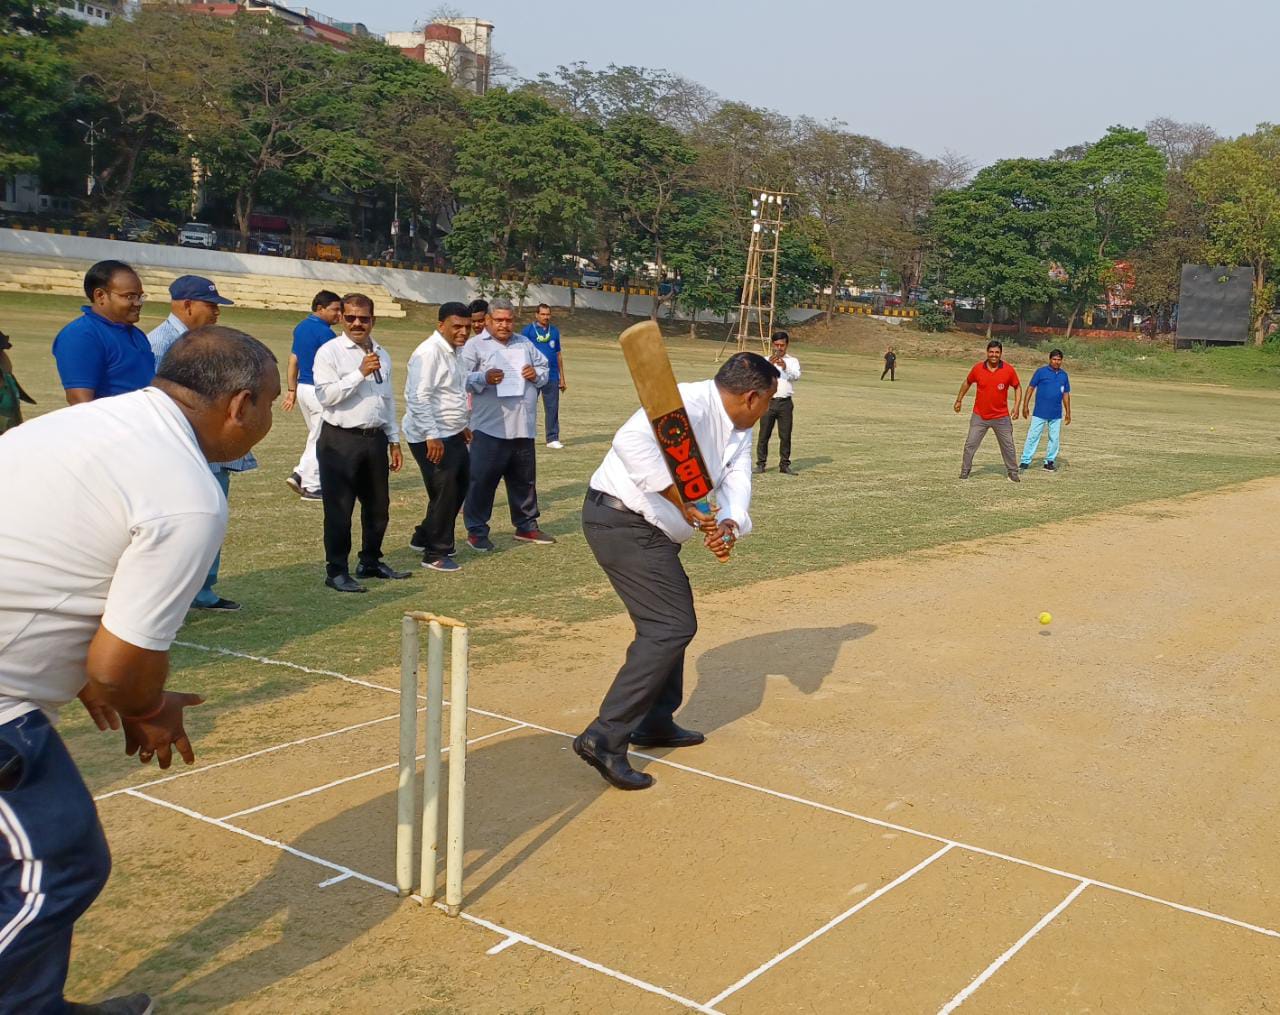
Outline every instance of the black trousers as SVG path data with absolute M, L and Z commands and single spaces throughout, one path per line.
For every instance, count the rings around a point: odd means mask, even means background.
M 499 479 L 505 483 L 511 520 L 517 531 L 525 532 L 537 529 L 538 509 L 536 490 L 536 462 L 533 438 L 498 438 L 475 430 L 470 448 L 470 480 L 464 503 L 464 521 L 470 536 L 485 537 L 489 536 L 494 499 Z
M 470 472 L 470 458 L 465 440 L 461 433 L 443 439 L 444 451 L 440 463 L 433 464 L 428 460 L 426 443 L 410 443 L 409 448 L 421 472 L 428 497 L 427 511 L 414 533 L 413 544 L 425 547 L 424 561 L 438 560 L 454 550 L 455 523 L 467 491 Z
M 354 506 L 358 499 L 361 506 L 362 541 L 359 559 L 362 564 L 376 565 L 382 556 L 382 544 L 389 519 L 389 478 L 388 439 L 383 431 L 345 429 L 324 422 L 317 440 L 316 451 L 320 474 L 324 514 L 324 544 L 328 577 L 347 573 L 352 542 L 351 525 Z
M 880 377 L 882 381 L 887 373 L 892 381 L 896 380 L 895 371 L 896 363 L 887 363 Z
M 771 399 L 769 407 L 761 419 L 757 450 L 757 464 L 762 467 L 767 463 L 768 447 L 776 421 L 778 427 L 780 440 L 780 466 L 789 466 L 791 461 L 791 446 L 793 423 L 793 400 L 789 397 Z
M 581 513 L 587 543 L 627 609 L 636 631 L 622 666 L 600 705 L 598 716 L 588 728 L 611 753 L 625 753 L 632 732 L 664 733 L 670 730 L 673 716 L 683 700 L 684 651 L 698 631 L 691 586 L 679 559 L 680 546 L 638 514 L 599 505 L 588 496 Z

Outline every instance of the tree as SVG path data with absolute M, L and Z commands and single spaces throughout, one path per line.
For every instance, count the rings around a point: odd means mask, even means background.
M 509 265 L 513 254 L 519 256 L 527 278 L 535 254 L 556 261 L 572 248 L 574 235 L 586 225 L 591 205 L 601 197 L 605 184 L 605 162 L 600 140 L 586 126 L 533 94 L 496 89 L 471 105 L 473 128 L 459 138 L 454 189 L 462 205 L 446 245 L 459 270 L 496 280 Z
M 609 65 L 603 70 L 593 70 L 582 61 L 558 66 L 554 74 L 542 73 L 535 80 L 525 83 L 529 89 L 566 112 L 582 116 L 602 125 L 625 114 L 645 114 L 681 130 L 689 130 L 703 121 L 714 106 L 714 95 L 706 88 L 668 71 L 642 67 Z
M 59 43 L 75 35 L 76 23 L 58 13 L 57 4 L 43 0 L 4 0 L 0 5 L 0 177 L 18 173 L 36 173 L 55 149 L 52 126 L 68 106 L 72 90 L 71 66 Z
M 1256 345 L 1264 342 L 1265 316 L 1270 312 L 1276 289 L 1267 279 L 1280 247 L 1280 127 L 1264 123 L 1252 134 L 1218 144 L 1188 169 L 1188 177 L 1199 199 L 1207 205 L 1208 242 L 1205 253 L 1213 262 L 1229 265 L 1248 264 L 1254 272 L 1251 327 Z

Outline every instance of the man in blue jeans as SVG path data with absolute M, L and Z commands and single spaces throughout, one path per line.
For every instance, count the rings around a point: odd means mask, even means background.
M 520 333 L 533 344 L 548 362 L 548 381 L 537 390 L 544 406 L 546 446 L 551 449 L 559 450 L 565 447 L 559 439 L 559 402 L 561 393 L 567 389 L 563 365 L 562 342 L 559 329 L 551 323 L 551 307 L 545 303 L 540 303 L 536 309 L 535 320 Z
M 269 431 L 280 384 L 275 358 L 265 346 L 244 333 L 213 326 L 194 331 L 168 353 L 151 387 L 46 414 L 5 434 L 0 443 L 0 475 L 30 476 L 0 497 L 0 1013 L 30 1015 L 148 1015 L 153 1003 L 141 992 L 85 1006 L 64 1000 L 74 925 L 105 885 L 112 863 L 94 802 L 53 724 L 60 709 L 78 697 L 101 730 L 123 728 L 125 753 L 167 770 L 175 752 L 191 765 L 195 757 L 184 727 L 184 709 L 202 703 L 198 695 L 166 690 L 170 647 L 226 532 L 226 504 L 207 462 L 242 457 Z
M 1071 423 L 1070 385 L 1067 373 L 1062 369 L 1063 355 L 1061 350 L 1055 349 L 1050 352 L 1049 365 L 1038 368 L 1027 387 L 1022 409 L 1022 415 L 1030 421 L 1019 468 L 1023 471 L 1028 470 L 1043 433 L 1047 429 L 1049 438 L 1043 470 L 1053 472 L 1057 470 L 1056 459 L 1060 449 L 1060 426 Z M 1033 390 L 1035 394 L 1035 413 L 1029 412 Z

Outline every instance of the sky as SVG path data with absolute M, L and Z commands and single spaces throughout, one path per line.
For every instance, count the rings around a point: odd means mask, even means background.
M 1273 0 L 1053 0 L 924 0 L 871 4 L 834 0 L 707 0 L 635 5 L 544 0 L 455 0 L 450 7 L 495 23 L 493 43 L 523 78 L 579 60 L 599 69 L 611 63 L 667 69 L 708 87 L 721 97 L 777 110 L 787 115 L 840 120 L 851 130 L 934 157 L 951 150 L 981 166 L 1001 158 L 1048 156 L 1053 150 L 1100 137 L 1110 125 L 1140 126 L 1159 116 L 1206 123 L 1228 137 L 1280 118 L 1275 52 L 1280 42 L 1280 4 Z M 361 20 L 374 32 L 408 30 L 435 10 L 434 0 L 306 0 L 310 6 L 337 19 Z

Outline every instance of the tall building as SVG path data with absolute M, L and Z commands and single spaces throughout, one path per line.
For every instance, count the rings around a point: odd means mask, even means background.
M 123 15 L 124 0 L 61 0 L 58 7 L 59 13 L 76 20 L 95 25 L 105 25 L 115 18 Z
M 485 94 L 490 86 L 491 68 L 491 38 L 495 25 L 479 18 L 442 18 L 408 32 L 389 32 L 384 37 L 387 44 L 398 48 L 409 58 L 438 67 L 452 83 L 479 95 Z

